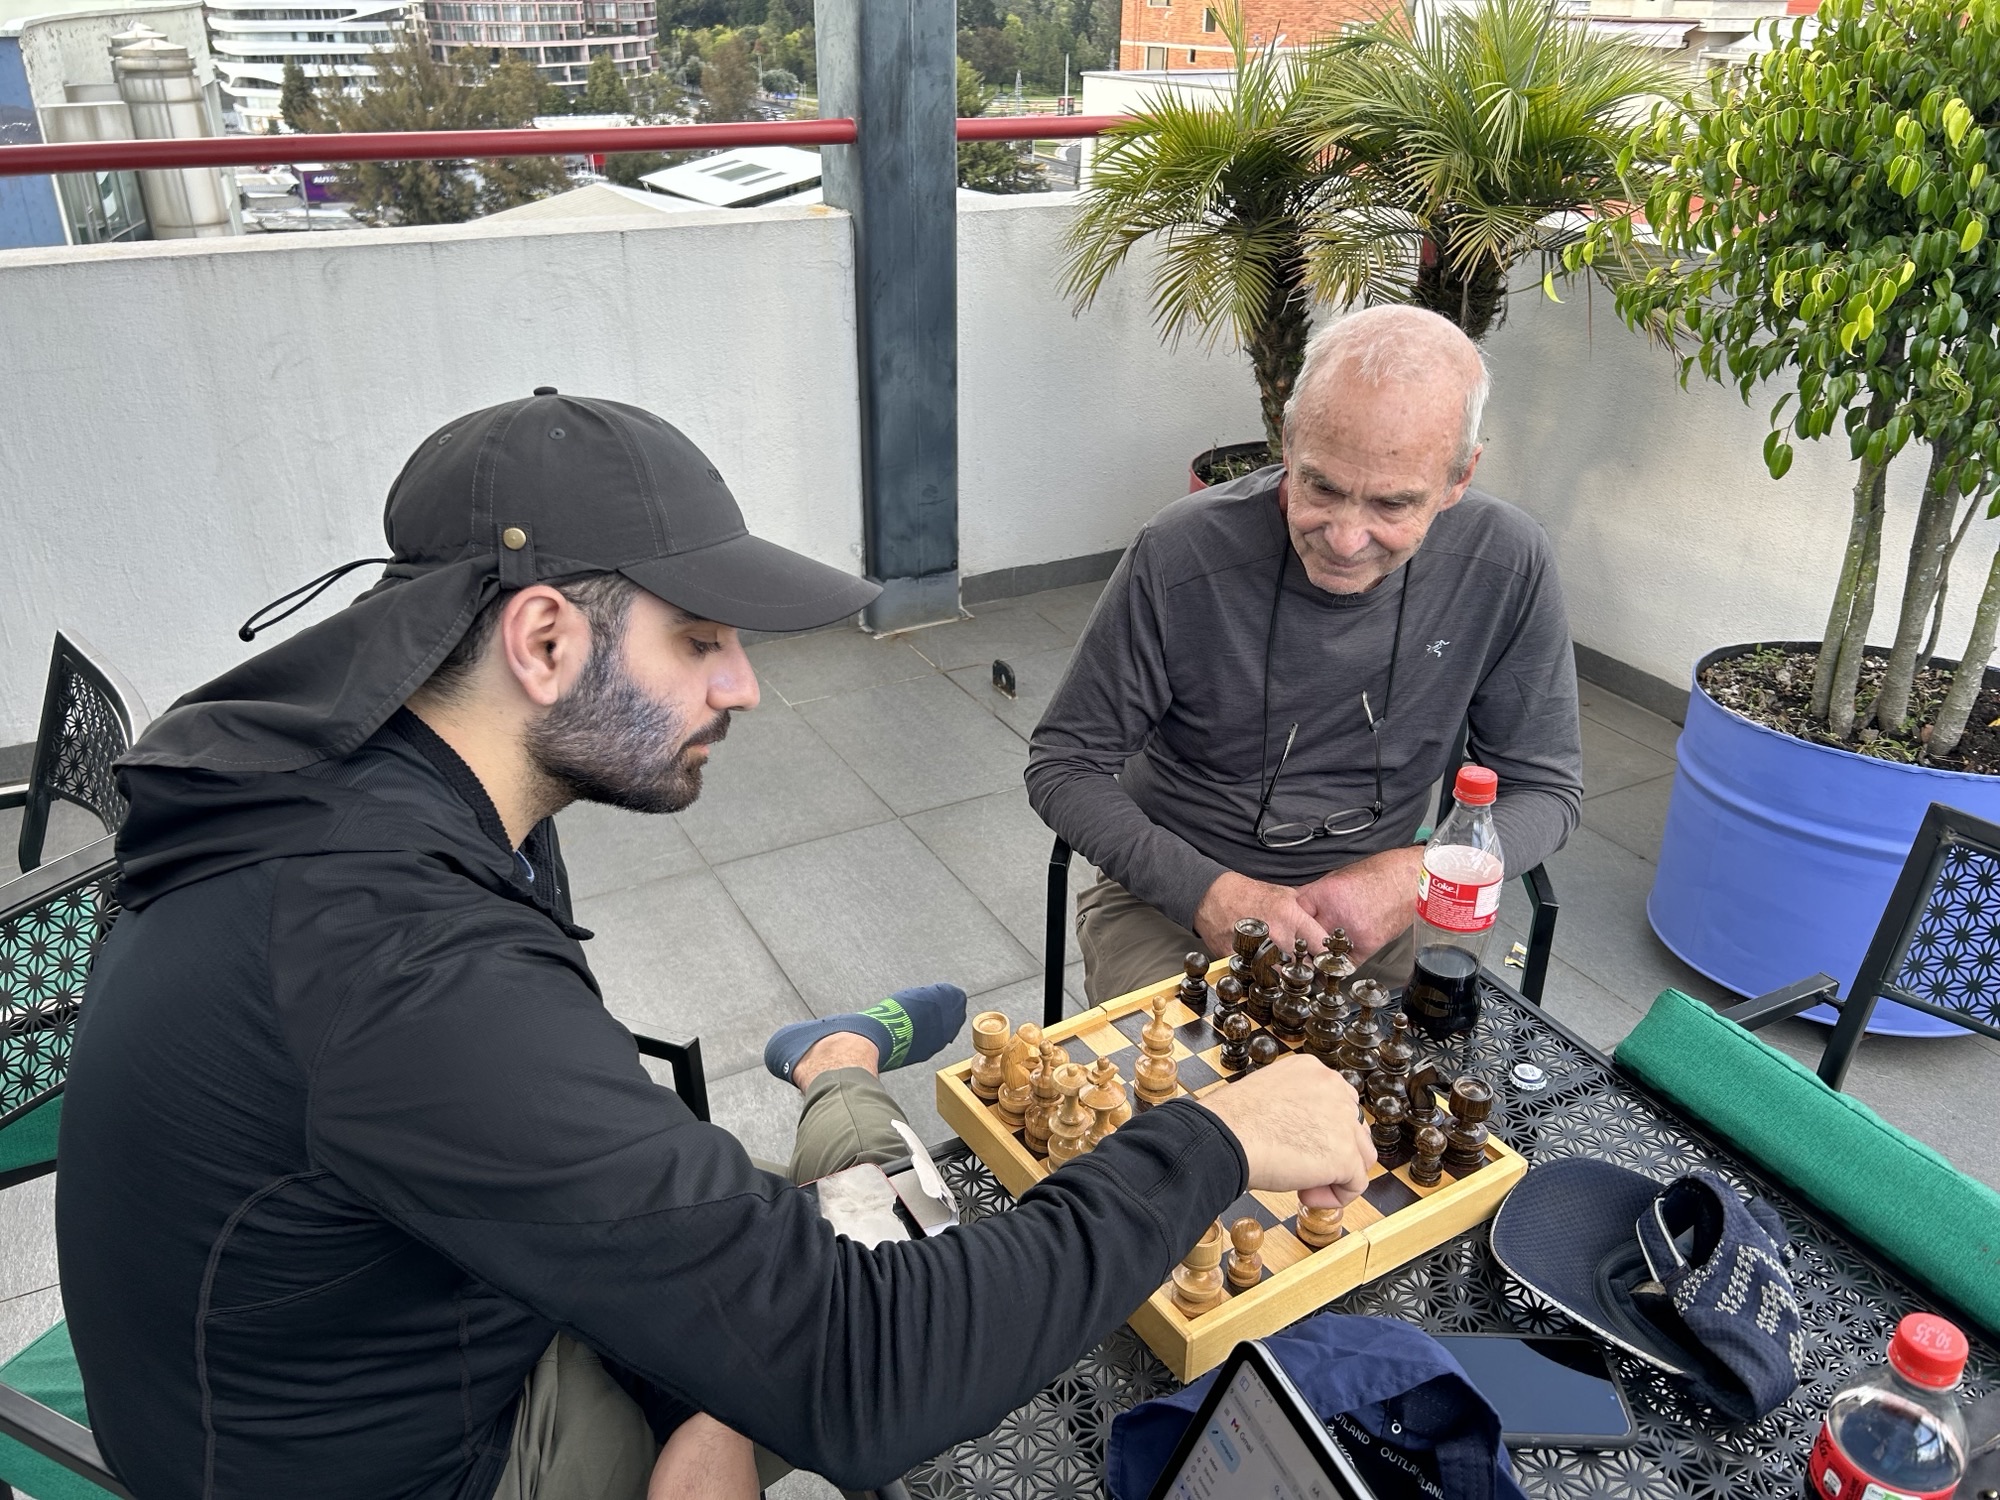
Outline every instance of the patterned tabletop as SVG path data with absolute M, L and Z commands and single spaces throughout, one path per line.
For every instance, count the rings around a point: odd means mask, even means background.
M 1477 1072 L 1496 1086 L 1493 1130 L 1532 1162 L 1578 1156 L 1607 1160 L 1662 1180 L 1704 1164 L 1778 1208 L 1799 1252 L 1791 1269 L 1806 1328 L 1807 1362 L 1798 1390 L 1780 1410 L 1755 1423 L 1731 1424 L 1650 1366 L 1613 1351 L 1638 1427 L 1636 1442 L 1617 1451 L 1517 1450 L 1515 1470 L 1529 1496 L 1565 1500 L 1730 1500 L 1800 1496 L 1805 1457 L 1833 1391 L 1855 1371 L 1880 1362 L 1897 1319 L 1932 1305 L 1720 1146 L 1639 1091 L 1600 1054 L 1507 987 L 1484 976 L 1480 1022 L 1464 1043 L 1421 1050 L 1449 1072 Z M 1081 1500 L 1104 1495 L 1101 1463 L 1112 1417 L 1140 1401 L 1175 1388 L 1172 1377 L 1130 1329 L 1123 1327 L 987 1436 L 961 1445 L 906 1476 L 913 1495 L 984 1500 Z M 1523 1293 L 1498 1269 L 1482 1225 L 1331 1303 L 1336 1312 L 1400 1318 L 1432 1332 L 1574 1333 L 1580 1330 Z M 1012 1199 L 976 1157 L 963 1149 L 939 1160 L 968 1221 L 1011 1209 Z M 1962 1397 L 1968 1402 L 2000 1388 L 2000 1350 L 1975 1336 Z M 1541 1071 L 1540 1085 L 1524 1088 L 1515 1075 L 1521 1063 Z

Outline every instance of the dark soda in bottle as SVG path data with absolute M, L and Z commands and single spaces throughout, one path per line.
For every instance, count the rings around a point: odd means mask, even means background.
M 1836 1391 L 1808 1461 L 1807 1492 L 1818 1500 L 1947 1500 L 1958 1486 L 1966 1465 L 1967 1432 L 1953 1395 L 1970 1351 L 1964 1334 L 1948 1320 L 1922 1312 L 1903 1317 L 1891 1338 L 1887 1368 L 1868 1371 Z
M 1479 1014 L 1477 978 L 1496 917 L 1505 861 L 1491 815 L 1498 779 L 1490 769 L 1467 764 L 1459 769 L 1454 786 L 1455 809 L 1438 827 L 1426 847 L 1419 883 L 1414 924 L 1415 968 L 1404 1006 L 1412 1024 L 1437 1039 L 1470 1032 Z

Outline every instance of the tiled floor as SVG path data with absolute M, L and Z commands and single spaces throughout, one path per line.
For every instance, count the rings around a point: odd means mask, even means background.
M 583 922 L 599 934 L 588 948 L 612 1010 L 637 1030 L 703 1038 L 715 1116 L 760 1157 L 787 1156 L 797 1095 L 762 1071 L 761 1045 L 776 1024 L 861 1007 L 893 988 L 944 978 L 965 986 L 976 1004 L 1026 1018 L 1038 1012 L 1048 832 L 1028 808 L 1021 781 L 1028 733 L 1065 667 L 1098 585 L 979 606 L 972 619 L 888 641 L 839 630 L 754 645 L 765 702 L 738 720 L 708 770 L 702 800 L 677 818 L 648 818 L 580 805 L 559 818 Z M 1675 985 L 1708 1000 L 1728 998 L 1665 951 L 1643 916 L 1672 779 L 1676 726 L 1590 684 L 1583 684 L 1586 797 L 1582 827 L 1549 866 L 1562 906 L 1545 1003 L 1600 1046 L 1622 1038 L 1658 990 Z M 2000 1145 L 1967 1100 L 1989 1094 L 2000 1075 L 2000 1045 L 1973 1038 L 1939 1043 L 1870 1039 L 1849 1084 L 1858 1096 L 1986 1182 L 2000 1185 Z M 59 1316 L 50 1218 L 53 1196 L 47 1180 L 0 1195 L 0 1358 Z M 912 1067 L 888 1081 L 927 1140 L 946 1133 L 932 1106 L 930 1070 Z M 1819 1029 L 1793 1022 L 1765 1034 L 1800 1056 L 1815 1055 Z M 1008 701 L 989 685 L 996 655 L 1015 666 L 1019 696 Z M 1511 887 L 1502 914 L 1511 939 L 1526 930 L 1526 900 Z M 793 1500 L 823 1492 L 802 1478 L 779 1489 Z M 1092 876 L 1079 860 L 1070 877 L 1073 891 Z M 1067 989 L 1080 997 L 1080 965 L 1070 965 Z M 0 821 L 0 847 L 11 847 L 12 830 Z

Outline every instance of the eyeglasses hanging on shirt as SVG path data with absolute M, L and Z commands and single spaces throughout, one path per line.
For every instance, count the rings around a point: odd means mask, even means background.
M 1277 583 L 1267 629 L 1263 683 L 1263 706 L 1260 739 L 1260 777 L 1263 787 L 1254 826 L 1255 838 L 1267 849 L 1298 847 L 1320 837 L 1335 838 L 1353 837 L 1377 824 L 1385 808 L 1380 736 L 1392 699 L 1411 562 L 1403 565 L 1382 715 L 1375 714 L 1366 691 L 1361 693 L 1361 710 L 1369 728 L 1374 764 L 1374 799 L 1369 805 L 1331 812 L 1314 821 L 1264 825 L 1271 800 L 1297 738 L 1300 723 L 1290 725 L 1277 767 L 1264 780 L 1264 771 L 1268 762 L 1270 678 L 1278 615 L 1286 574 L 1293 551 L 1289 543 L 1281 549 Z

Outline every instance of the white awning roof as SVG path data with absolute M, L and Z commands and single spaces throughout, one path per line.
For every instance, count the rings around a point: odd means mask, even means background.
M 1698 23 L 1686 21 L 1637 20 L 1589 18 L 1585 23 L 1593 35 L 1606 36 L 1632 45 L 1663 50 L 1679 50 L 1686 47 L 1689 34 L 1697 28 Z

